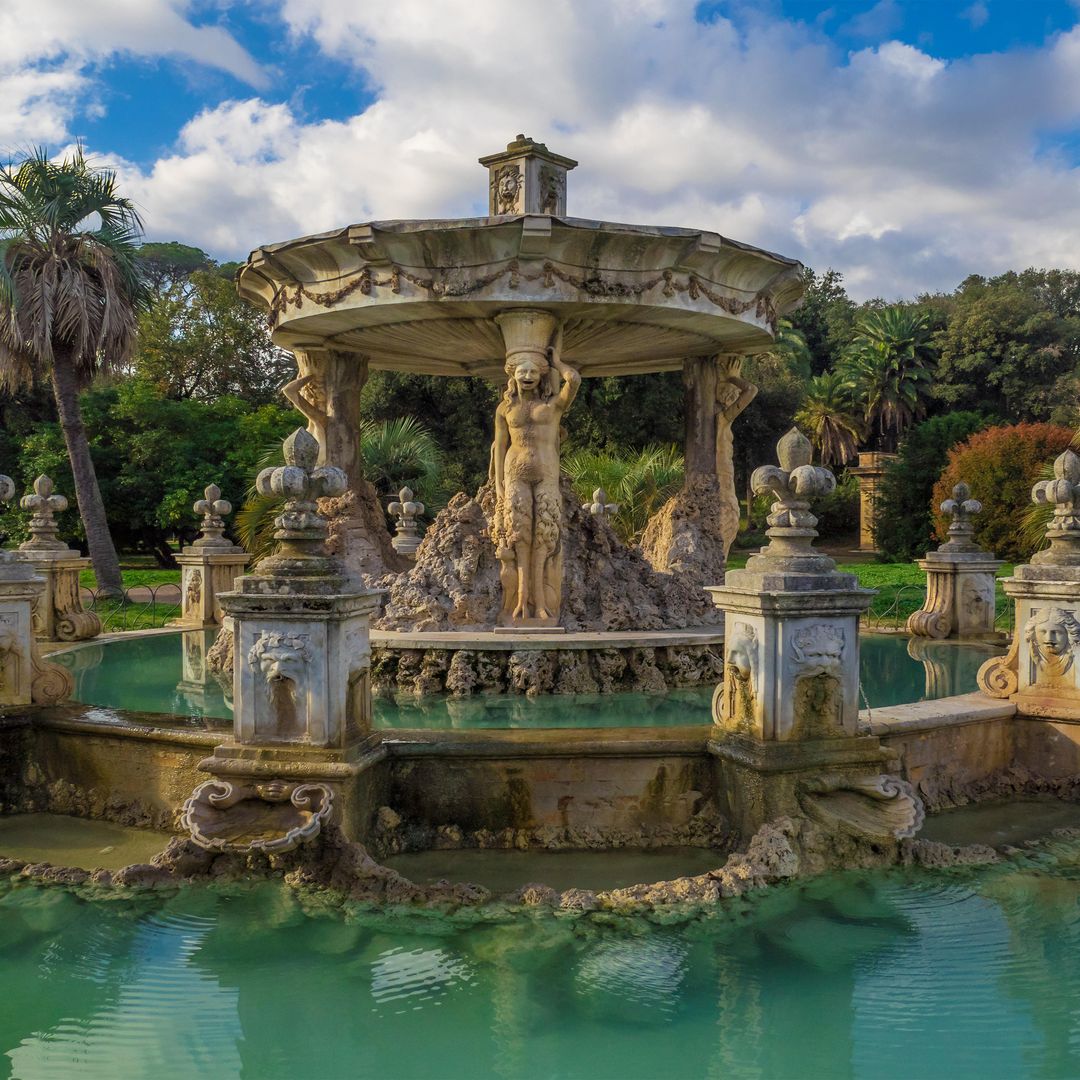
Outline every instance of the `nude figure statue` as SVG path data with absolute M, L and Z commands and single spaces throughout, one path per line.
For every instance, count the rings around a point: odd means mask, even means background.
M 575 398 L 580 382 L 580 373 L 561 362 L 562 334 L 553 317 L 544 312 L 512 312 L 498 318 L 507 344 L 505 369 L 509 383 L 497 409 L 491 471 L 496 493 L 496 512 L 492 533 L 500 563 L 503 604 L 499 620 L 501 625 L 556 626 L 561 605 L 562 567 L 561 559 L 560 420 Z
M 734 469 L 732 424 L 756 396 L 758 387 L 741 377 L 742 358 L 737 356 L 722 356 L 718 358 L 719 372 L 716 400 L 719 407 L 716 416 L 716 474 L 721 494 L 722 508 L 719 525 L 726 559 L 738 532 L 740 520 L 740 504 L 736 490 Z

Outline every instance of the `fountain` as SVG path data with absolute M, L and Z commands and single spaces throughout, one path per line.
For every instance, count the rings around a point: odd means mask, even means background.
M 721 637 L 702 585 L 720 583 L 735 499 L 729 424 L 754 393 L 739 374 L 739 357 L 771 348 L 777 320 L 802 297 L 799 263 L 701 230 L 602 223 L 566 216 L 566 179 L 576 163 L 521 135 L 501 153 L 481 159 L 489 174 L 488 218 L 372 222 L 257 249 L 237 277 L 240 294 L 267 311 L 275 342 L 297 356 L 298 377 L 284 389 L 323 448 L 320 462 L 344 469 L 349 489 L 329 507 L 331 547 L 354 572 L 389 588 L 387 606 L 375 625 L 375 681 L 404 691 L 437 688 L 465 694 L 479 688 L 540 692 L 623 688 L 654 689 L 684 678 L 691 667 L 707 683 L 718 671 L 711 650 Z M 495 415 L 490 480 L 475 497 L 458 495 L 430 527 L 412 566 L 396 551 L 359 459 L 360 392 L 371 369 L 488 378 L 506 388 Z M 580 379 L 681 369 L 694 390 L 688 394 L 688 488 L 709 487 L 708 513 L 694 517 L 671 505 L 643 554 L 622 544 L 604 515 L 585 512 L 559 469 L 559 447 Z M 674 551 L 693 551 L 708 569 L 696 576 Z

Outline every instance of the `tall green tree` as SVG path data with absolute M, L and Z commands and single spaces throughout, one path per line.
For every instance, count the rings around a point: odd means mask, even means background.
M 79 404 L 79 391 L 99 372 L 127 363 L 135 346 L 138 310 L 144 305 L 145 289 L 138 272 L 135 246 L 143 226 L 132 203 L 118 193 L 114 172 L 89 165 L 80 147 L 57 163 L 41 148 L 23 161 L 0 168 L 0 387 L 12 391 L 48 377 L 51 382 L 91 559 L 100 587 L 113 594 L 122 588 L 119 561 L 109 528 Z
M 934 395 L 951 408 L 988 408 L 1004 420 L 1077 422 L 1076 401 L 1080 380 L 1080 272 L 1030 269 L 1020 273 L 1010 272 L 988 279 L 973 274 L 963 282 L 949 300 L 947 324 L 936 336 L 940 357 Z
M 152 383 L 164 395 L 177 400 L 189 398 L 209 401 L 230 394 L 258 405 L 277 400 L 279 387 L 290 379 L 294 370 L 293 356 L 272 344 L 262 315 L 238 296 L 232 282 L 213 267 L 182 271 L 187 262 L 170 249 L 175 248 L 205 256 L 196 249 L 186 249 L 179 245 L 158 245 L 169 249 L 170 259 L 153 259 L 144 255 L 147 245 L 140 249 L 144 268 L 153 267 L 158 284 L 145 311 L 140 314 L 138 344 L 132 359 L 133 374 Z
M 843 274 L 830 268 L 820 275 L 810 268 L 805 268 L 803 278 L 805 291 L 803 302 L 789 317 L 792 326 L 803 333 L 811 359 L 811 374 L 819 374 L 836 366 L 852 338 L 857 307 L 847 294 L 843 284 Z
M 854 338 L 839 368 L 853 400 L 862 410 L 867 431 L 881 450 L 893 450 L 904 431 L 925 414 L 935 368 L 935 354 L 928 315 L 913 307 L 895 305 L 881 308 L 864 309 L 856 321 Z
M 853 459 L 864 436 L 864 429 L 861 417 L 853 405 L 845 377 L 837 372 L 824 372 L 809 381 L 804 401 L 795 415 L 795 423 L 808 433 L 824 464 L 843 465 Z

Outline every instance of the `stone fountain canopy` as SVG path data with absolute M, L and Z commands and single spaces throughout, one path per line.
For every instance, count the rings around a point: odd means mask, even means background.
M 798 304 L 803 292 L 799 262 L 701 230 L 619 224 L 540 213 L 463 219 L 395 220 L 361 224 L 259 248 L 253 252 L 237 277 L 240 294 L 269 312 L 275 343 L 292 350 L 328 347 L 365 354 L 374 369 L 441 375 L 478 375 L 502 380 L 506 346 L 493 316 L 515 308 L 541 308 L 564 320 L 563 358 L 584 376 L 619 375 L 681 369 L 686 357 L 761 352 L 771 347 L 777 319 Z

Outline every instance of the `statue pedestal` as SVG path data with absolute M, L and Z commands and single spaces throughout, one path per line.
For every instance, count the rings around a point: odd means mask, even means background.
M 247 553 L 242 549 L 233 545 L 200 547 L 197 542 L 183 550 L 176 558 L 181 567 L 182 612 L 181 625 L 205 627 L 222 623 L 223 611 L 219 599 L 220 594 L 234 590 L 236 578 L 241 575 L 249 560 Z
M 950 552 L 940 550 L 930 552 L 916 564 L 927 573 L 927 597 L 924 607 L 910 616 L 907 623 L 907 631 L 914 636 L 938 639 L 951 638 L 973 638 L 984 639 L 1000 637 L 995 631 L 995 593 L 996 573 L 1004 563 L 985 552 Z
M 44 588 L 34 610 L 34 632 L 38 640 L 71 642 L 90 639 L 101 633 L 101 621 L 97 614 L 83 610 L 80 593 L 79 573 L 91 565 L 90 559 L 82 557 L 75 549 L 38 549 L 28 546 L 21 546 L 20 554 L 44 580 Z
M 46 582 L 35 574 L 32 563 L 10 552 L 0 552 L 0 707 L 32 704 L 51 704 L 69 697 L 73 688 L 72 674 L 59 665 L 43 661 L 37 653 L 34 632 L 34 612 L 41 603 Z
M 875 843 L 912 835 L 922 822 L 923 806 L 906 782 L 885 773 L 897 764 L 875 738 L 858 735 L 859 691 L 859 616 L 868 609 L 875 591 L 861 588 L 855 575 L 838 572 L 832 559 L 813 550 L 816 520 L 809 511 L 809 498 L 832 490 L 834 479 L 827 470 L 810 465 L 810 443 L 794 428 L 777 446 L 781 467 L 760 467 L 751 478 L 755 492 L 772 491 L 777 497 L 769 516 L 770 545 L 748 560 L 746 569 L 729 572 L 725 584 L 707 589 L 725 616 L 725 676 L 713 697 L 713 716 L 719 735 L 709 747 L 719 760 L 721 788 L 726 794 L 729 815 L 744 841 L 762 825 L 783 815 L 811 818 L 831 832 L 845 832 Z

